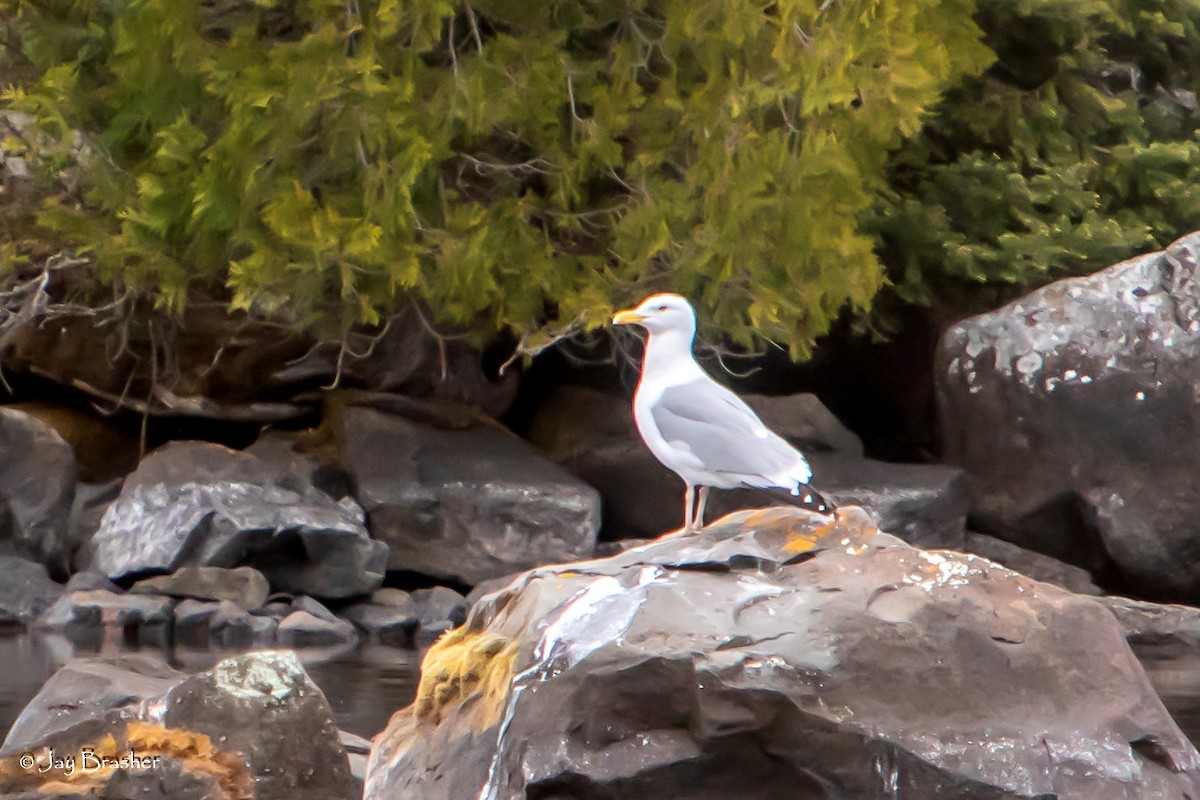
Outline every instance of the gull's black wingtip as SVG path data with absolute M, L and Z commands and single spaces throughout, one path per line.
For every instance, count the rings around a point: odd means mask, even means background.
M 783 488 L 777 489 L 759 489 L 772 498 L 786 503 L 795 507 L 801 508 L 828 516 L 833 516 L 837 510 L 837 505 L 807 484 L 801 484 L 791 491 Z

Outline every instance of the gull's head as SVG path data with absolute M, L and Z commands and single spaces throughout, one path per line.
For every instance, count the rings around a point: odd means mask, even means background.
M 674 331 L 690 336 L 695 333 L 696 321 L 695 312 L 687 300 L 678 294 L 663 293 L 653 295 L 647 298 L 635 308 L 617 312 L 611 321 L 616 325 L 639 324 L 652 334 Z

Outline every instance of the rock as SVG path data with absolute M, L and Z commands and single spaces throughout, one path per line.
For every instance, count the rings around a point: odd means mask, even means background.
M 1200 608 L 1174 604 L 1160 604 L 1116 596 L 1104 596 L 1102 600 L 1116 617 L 1130 643 L 1136 645 L 1173 646 L 1189 649 L 1200 648 Z
M 76 484 L 76 466 L 70 446 L 48 425 L 23 412 L 0 407 L 0 551 L 31 558 L 45 565 L 53 577 L 65 577 L 70 561 L 68 523 Z
M 382 587 L 371 594 L 371 602 L 380 605 L 398 607 L 406 607 L 410 605 L 411 601 L 411 594 L 403 590 L 391 587 Z
M 75 677 L 82 667 L 72 663 L 53 678 L 21 719 L 47 718 L 51 724 L 38 726 L 19 723 L 0 762 L 0 796 L 28 798 L 91 797 L 160 800 L 346 800 L 358 797 L 328 702 L 292 653 L 265 651 L 225 659 L 208 671 L 192 676 L 109 660 L 97 676 Z M 108 756 L 127 755 L 130 750 L 152 761 L 129 768 L 97 769 L 69 776 L 58 769 L 45 773 L 20 767 L 18 752 L 44 753 L 49 746 L 57 753 L 78 753 L 86 745 Z M 61 709 L 61 715 L 39 713 L 39 708 Z
M 355 604 L 345 609 L 343 613 L 344 617 L 373 639 L 383 644 L 397 646 L 407 646 L 413 643 L 413 636 L 420 622 L 411 606 L 407 607 L 384 605 L 372 602 Z
M 69 578 L 65 586 L 65 591 L 69 592 L 95 590 L 102 590 L 115 593 L 119 593 L 123 591 L 120 587 L 103 574 L 92 570 L 84 570 L 73 575 Z
M 212 619 L 220 607 L 220 602 L 189 599 L 180 600 L 174 610 L 174 639 L 177 644 L 200 648 L 208 646 L 209 641 L 209 630 Z
M 468 607 L 467 598 L 452 589 L 442 586 L 416 590 L 411 594 L 412 612 L 418 620 L 418 629 L 427 632 L 433 630 L 439 631 L 461 625 L 465 619 Z
M 908 543 L 924 547 L 962 548 L 964 542 L 966 519 L 970 503 L 969 488 L 965 473 L 959 468 L 933 464 L 895 464 L 872 460 L 814 453 L 809 457 L 815 474 L 814 482 L 827 497 L 837 505 L 857 505 L 869 508 L 878 516 L 880 527 Z M 714 510 L 721 511 L 722 506 L 714 505 Z
M 165 726 L 206 734 L 223 750 L 231 750 L 242 755 L 254 778 L 255 800 L 342 800 L 356 797 L 354 784 L 328 701 L 304 670 L 294 653 L 279 651 L 261 651 L 225 659 L 211 669 L 174 686 L 163 699 L 162 721 Z
M 0 584 L 0 626 L 12 624 L 28 625 L 62 595 L 63 587 L 49 578 L 45 566 L 19 557 L 0 555 L 0 575 L 4 576 Z
M 260 608 L 264 603 L 270 591 L 267 579 L 256 569 L 244 566 L 231 569 L 216 567 L 196 567 L 184 566 L 171 575 L 157 576 L 141 580 L 129 590 L 134 593 L 160 594 L 180 598 L 187 597 L 206 600 L 227 600 L 248 611 Z
M 109 486 L 113 481 L 118 481 L 136 468 L 139 458 L 141 444 L 138 436 L 112 417 L 107 417 L 72 406 L 43 401 L 25 401 L 11 404 L 8 408 L 24 412 L 51 427 L 70 446 L 75 459 L 78 480 L 85 485 Z
M 54 733 L 63 731 L 86 722 L 102 720 L 113 712 L 128 718 L 144 717 L 150 704 L 187 675 L 171 668 L 160 659 L 133 653 L 124 655 L 73 659 L 51 676 L 17 718 L 0 748 L 0 756 L 8 756 L 31 749 Z
M 336 598 L 368 593 L 380 585 L 386 561 L 386 546 L 369 538 L 358 508 L 349 498 L 338 502 L 314 488 L 295 486 L 284 473 L 248 454 L 201 442 L 173 442 L 151 453 L 127 480 L 118 499 L 109 508 L 92 544 L 95 565 L 114 579 L 151 571 L 172 571 L 184 566 L 254 566 L 266 576 L 274 588 Z
M 941 341 L 936 374 L 946 459 L 968 470 L 974 490 L 972 518 L 981 530 L 1095 571 L 1114 565 L 1128 586 L 1153 598 L 1200 601 L 1200 561 L 1184 554 L 1200 553 L 1200 451 L 1192 445 L 1200 435 L 1200 416 L 1195 413 L 1200 375 L 1200 285 L 1195 264 L 1200 234 L 1190 234 L 1163 251 L 1134 258 L 1091 275 L 1052 283 L 994 312 L 966 319 L 948 330 Z
M 208 644 L 227 649 L 237 649 L 270 645 L 276 641 L 278 623 L 273 617 L 253 615 L 241 607 L 228 600 L 222 600 L 213 614 L 209 617 L 208 634 Z
M 324 605 L 314 598 L 306 596 L 300 596 L 293 599 L 290 604 L 290 611 L 303 611 L 308 613 L 319 619 L 331 622 L 340 622 L 339 618 Z
M 303 610 L 296 610 L 287 615 L 278 625 L 277 640 L 280 645 L 293 648 L 316 647 L 341 644 L 354 641 L 357 637 L 355 626 L 348 622 L 336 619 L 332 620 L 322 618 Z
M 747 395 L 745 399 L 768 425 L 806 453 L 814 470 L 814 486 L 835 503 L 867 505 L 880 514 L 885 528 L 909 542 L 926 546 L 962 547 L 969 492 L 961 469 L 937 465 L 893 464 L 863 459 L 863 447 L 857 436 L 841 425 L 813 394 L 782 396 Z M 678 476 L 658 463 L 639 439 L 628 400 L 581 387 L 561 387 L 537 413 L 529 435 L 554 460 L 599 490 L 604 504 L 604 539 L 653 538 L 682 526 L 683 485 Z M 785 501 L 785 492 L 769 493 L 756 490 L 712 491 L 706 516 L 710 520 L 737 510 Z
M 477 424 L 470 427 L 443 429 L 375 409 L 352 405 L 341 407 L 332 423 L 342 465 L 353 478 L 373 535 L 389 544 L 389 569 L 408 570 L 469 584 L 541 564 L 581 558 L 592 551 L 600 521 L 599 497 L 595 491 L 550 462 L 498 424 Z
M 864 511 L 848 506 L 835 521 L 791 507 L 742 512 L 719 521 L 696 535 L 664 538 L 608 559 L 537 569 L 475 604 L 465 625 L 443 638 L 425 655 L 417 701 L 395 715 L 373 746 L 363 800 L 552 797 L 580 799 L 624 797 L 691 798 L 873 797 L 1101 800 L 1200 797 L 1200 755 L 1168 716 L 1105 604 L 1030 579 L 969 554 L 918 550 L 872 528 Z
M 121 632 L 143 645 L 156 644 L 169 645 L 173 618 L 174 601 L 169 598 L 145 595 L 118 594 L 103 590 L 73 591 L 64 594 L 35 621 L 38 628 L 58 631 L 77 641 L 95 641 L 102 636 L 105 629 Z
M 1093 595 L 1104 595 L 1103 590 L 1094 583 L 1091 574 L 1083 569 L 991 536 L 968 531 L 964 548 L 968 552 L 982 556 L 1037 580 L 1054 584 L 1075 593 Z
M 103 484 L 77 483 L 70 513 L 67 549 L 69 550 L 71 567 L 74 572 L 89 570 L 91 566 L 91 540 L 99 529 L 107 509 L 119 495 L 122 485 L 122 479 L 115 479 Z
M 361 796 L 362 783 L 364 779 L 371 746 L 370 740 L 344 730 L 339 730 L 339 741 L 347 754 L 349 767 L 358 791 L 357 796 Z

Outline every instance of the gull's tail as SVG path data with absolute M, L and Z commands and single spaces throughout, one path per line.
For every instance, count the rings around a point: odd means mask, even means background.
M 815 512 L 823 515 L 832 516 L 836 511 L 836 505 L 807 484 L 800 484 L 795 489 L 789 490 L 782 488 L 758 488 L 757 490 L 762 492 L 776 501 Z

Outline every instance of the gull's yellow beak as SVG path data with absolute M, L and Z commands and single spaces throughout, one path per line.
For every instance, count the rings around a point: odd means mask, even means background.
M 633 310 L 623 310 L 616 313 L 612 318 L 613 324 L 619 325 L 640 323 L 644 321 L 645 317 Z

